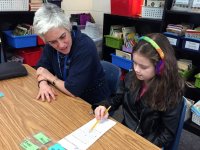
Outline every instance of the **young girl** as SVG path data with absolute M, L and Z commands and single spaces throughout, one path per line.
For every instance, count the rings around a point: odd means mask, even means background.
M 97 108 L 95 110 L 95 115 L 96 119 L 101 120 L 106 118 L 109 116 L 104 114 L 106 107 L 111 106 L 112 111 L 117 109 L 121 104 L 124 118 L 122 123 L 134 131 L 158 146 L 166 149 L 174 139 L 178 125 L 179 118 L 183 102 L 182 100 L 184 83 L 178 72 L 177 64 L 173 49 L 168 40 L 164 35 L 158 33 L 154 33 L 146 36 L 141 37 L 138 43 L 134 48 L 133 57 L 134 63 L 133 72 L 129 72 L 126 76 L 123 85 L 119 88 L 117 93 L 115 97 L 112 97 L 109 103 L 105 101 L 92 106 Z

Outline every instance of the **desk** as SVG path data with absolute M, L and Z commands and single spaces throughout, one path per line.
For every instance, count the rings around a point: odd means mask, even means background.
M 91 109 L 91 106 L 83 100 L 79 99 L 72 98 L 58 91 L 56 92 L 58 93 L 57 100 L 50 103 L 46 102 L 37 101 L 35 98 L 37 94 L 38 90 L 36 77 L 34 69 L 26 65 L 25 65 L 28 71 L 28 76 L 24 77 L 15 78 L 7 80 L 0 81 L 0 91 L 4 92 L 4 97 L 0 98 L 0 150 L 20 150 L 20 144 L 24 139 L 33 135 L 39 132 L 43 132 L 55 142 L 61 139 L 94 118 L 94 116 L 88 113 Z M 140 136 L 135 133 L 118 122 L 116 125 L 107 132 L 88 149 L 132 149 L 143 150 L 145 149 L 158 150 L 159 148 Z

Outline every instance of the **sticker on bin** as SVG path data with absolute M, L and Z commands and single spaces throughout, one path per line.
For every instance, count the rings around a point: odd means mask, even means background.
M 182 48 L 184 49 L 188 49 L 189 50 L 198 52 L 200 49 L 200 39 L 192 38 L 183 38 L 183 43 Z
M 172 45 L 176 46 L 177 42 L 177 39 L 169 37 L 167 37 L 171 45 Z
M 195 42 L 187 41 L 186 40 L 185 47 L 185 48 L 190 49 L 194 49 L 192 50 L 198 51 L 199 49 L 200 44 Z
M 171 45 L 175 46 L 179 46 L 180 41 L 182 37 L 183 36 L 181 36 L 176 33 L 166 32 L 162 33 L 167 37 Z

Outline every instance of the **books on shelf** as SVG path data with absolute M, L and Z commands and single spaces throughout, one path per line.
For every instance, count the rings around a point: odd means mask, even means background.
M 130 48 L 131 48 L 136 44 L 136 40 L 135 35 L 136 37 L 136 32 L 135 27 L 123 27 L 122 30 L 123 38 L 125 47 Z
M 132 60 L 131 54 L 120 50 L 118 50 L 116 48 L 115 52 L 116 56 L 122 57 L 129 60 Z
M 29 0 L 30 3 L 43 3 L 43 0 Z
M 43 0 L 30 0 L 29 7 L 30 5 L 30 11 L 36 11 L 42 6 L 43 2 Z
M 124 26 L 120 25 L 111 25 L 110 30 L 110 36 L 118 38 L 122 38 L 122 27 Z

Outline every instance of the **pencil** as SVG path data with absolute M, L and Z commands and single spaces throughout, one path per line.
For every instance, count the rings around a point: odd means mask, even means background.
M 89 132 L 91 132 L 96 126 L 100 121 L 101 120 L 96 120 L 95 124 L 92 126 Z M 104 115 L 106 115 L 111 107 L 110 105 L 106 110 L 105 109 Z

